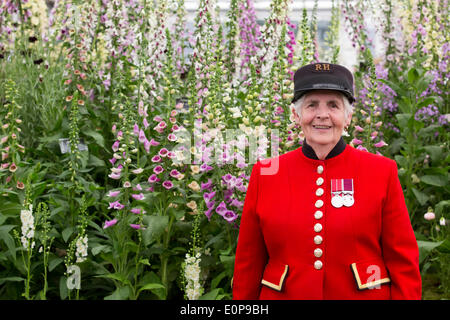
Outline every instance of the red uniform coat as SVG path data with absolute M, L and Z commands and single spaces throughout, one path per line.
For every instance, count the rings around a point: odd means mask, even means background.
M 233 299 L 421 299 L 421 279 L 419 269 L 419 255 L 417 243 L 412 228 L 398 177 L 396 164 L 393 160 L 346 146 L 343 152 L 333 158 L 324 160 L 314 160 L 305 156 L 300 148 L 274 159 L 268 164 L 256 163 L 253 168 L 242 215 L 236 255 L 233 283 Z M 353 206 L 336 208 L 331 203 L 331 179 L 353 179 L 354 202 Z

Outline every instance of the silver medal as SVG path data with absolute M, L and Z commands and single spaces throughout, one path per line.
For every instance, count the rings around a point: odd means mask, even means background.
M 339 208 L 343 206 L 343 200 L 341 196 L 335 195 L 332 198 L 331 203 L 335 208 Z
M 353 206 L 354 202 L 354 199 L 352 194 L 346 194 L 345 196 L 344 194 L 343 201 L 343 205 L 347 207 L 349 207 Z

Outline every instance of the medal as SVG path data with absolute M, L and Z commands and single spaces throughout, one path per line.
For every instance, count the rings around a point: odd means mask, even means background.
M 332 198 L 331 203 L 334 207 L 338 208 L 342 207 L 343 203 L 342 197 L 339 195 L 334 195 Z
M 336 208 L 341 208 L 342 206 L 351 207 L 354 203 L 353 179 L 331 179 L 331 194 L 332 192 L 331 204 Z
M 331 204 L 336 208 L 341 208 L 343 204 L 343 200 L 341 195 L 343 190 L 343 188 L 342 179 L 331 179 L 331 189 L 332 195 Z
M 345 194 L 343 198 L 343 204 L 344 206 L 349 207 L 353 205 L 354 204 L 354 200 L 353 196 L 349 194 Z
M 344 191 L 343 204 L 344 206 L 349 207 L 353 206 L 354 202 L 353 192 L 354 194 L 353 185 L 353 179 L 343 179 L 343 186 L 344 184 L 343 193 Z

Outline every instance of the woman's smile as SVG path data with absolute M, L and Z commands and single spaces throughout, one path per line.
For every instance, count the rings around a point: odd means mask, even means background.
M 314 129 L 317 129 L 322 131 L 326 130 L 331 129 L 332 126 L 324 125 L 312 125 Z

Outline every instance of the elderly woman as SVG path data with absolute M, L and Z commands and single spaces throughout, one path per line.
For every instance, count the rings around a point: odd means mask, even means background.
M 294 75 L 294 118 L 300 125 L 306 137 L 302 147 L 273 159 L 256 163 L 253 168 L 243 210 L 236 254 L 233 284 L 233 299 L 421 299 L 421 283 L 418 247 L 409 218 L 397 172 L 396 163 L 391 159 L 355 149 L 345 143 L 341 136 L 345 127 L 349 125 L 352 117 L 353 87 L 353 75 L 344 66 L 326 63 L 315 63 L 300 68 Z

